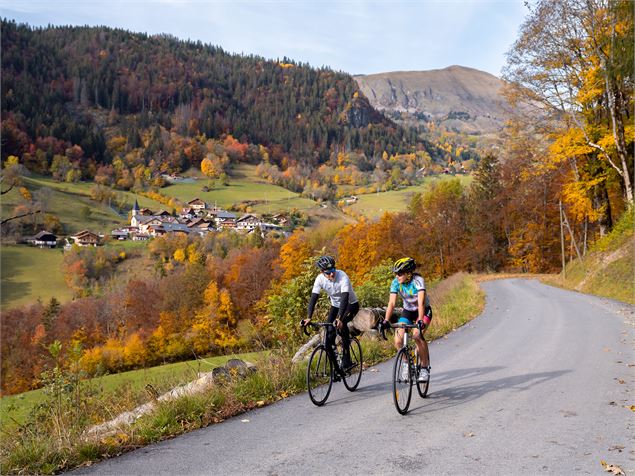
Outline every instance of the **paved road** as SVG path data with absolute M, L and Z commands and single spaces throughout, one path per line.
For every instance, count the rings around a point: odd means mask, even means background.
M 213 426 L 80 470 L 79 474 L 308 474 L 604 474 L 601 459 L 619 466 L 628 474 L 635 474 L 635 413 L 626 407 L 635 404 L 635 334 L 633 308 L 610 301 L 545 286 L 536 281 L 512 279 L 484 283 L 488 301 L 484 313 L 468 325 L 431 344 L 432 378 L 429 398 L 422 400 L 414 393 L 410 412 L 405 418 L 395 412 L 390 391 L 391 360 L 364 374 L 358 392 L 350 393 L 337 383 L 325 407 L 313 407 L 305 393 Z

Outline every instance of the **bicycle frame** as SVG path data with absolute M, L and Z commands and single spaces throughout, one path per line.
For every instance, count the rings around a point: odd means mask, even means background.
M 402 346 L 398 349 L 393 372 L 393 395 L 395 407 L 400 414 L 404 415 L 407 413 L 411 398 L 413 384 L 415 379 L 419 395 L 424 399 L 427 395 L 429 380 L 425 382 L 420 382 L 418 378 L 418 369 L 415 364 L 419 359 L 418 350 L 415 345 L 413 350 L 409 337 L 410 329 L 419 329 L 421 336 L 424 326 L 423 322 L 419 321 L 415 325 L 400 323 L 389 325 L 394 329 L 404 329 Z M 379 329 L 382 337 L 386 340 L 384 326 L 380 325 Z M 404 372 L 404 365 L 406 365 L 407 375 Z
M 316 346 L 311 354 L 307 368 L 307 386 L 310 399 L 317 406 L 323 405 L 327 399 L 334 381 L 342 380 L 347 390 L 352 392 L 356 390 L 359 384 L 363 370 L 363 361 L 361 345 L 355 337 L 350 338 L 349 350 L 352 366 L 342 371 L 342 362 L 343 354 L 335 343 L 330 350 L 327 344 L 327 332 L 325 332 L 321 343 Z M 339 331 L 333 323 L 326 322 L 312 323 L 308 324 L 316 328 L 335 328 L 339 335 Z M 310 335 L 304 325 L 303 330 L 306 335 Z M 325 381 L 328 373 L 328 382 Z M 324 390 L 324 395 L 320 394 Z

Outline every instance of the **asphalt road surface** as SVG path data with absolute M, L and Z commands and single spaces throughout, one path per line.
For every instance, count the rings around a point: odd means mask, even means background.
M 314 407 L 305 393 L 209 427 L 75 471 L 79 474 L 261 474 L 265 475 L 360 474 L 606 474 L 600 461 L 619 466 L 627 475 L 635 473 L 635 412 L 628 407 L 635 404 L 635 332 L 633 306 L 550 287 L 533 280 L 510 279 L 483 283 L 488 302 L 482 316 L 431 345 L 432 375 L 429 397 L 421 400 L 414 389 L 409 414 L 399 416 L 392 402 L 390 378 L 394 359 L 365 372 L 357 392 L 349 393 L 341 383 L 337 383 L 324 407 Z

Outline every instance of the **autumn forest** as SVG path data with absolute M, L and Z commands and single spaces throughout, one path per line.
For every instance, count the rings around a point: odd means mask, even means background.
M 454 145 L 424 127 L 398 125 L 373 108 L 351 75 L 284 59 L 228 54 L 219 47 L 163 36 L 150 36 L 110 28 L 64 27 L 35 28 L 2 19 L 2 193 L 22 186 L 21 179 L 31 174 L 69 183 L 91 182 L 107 195 L 121 190 L 154 195 L 171 209 L 180 206 L 163 196 L 164 174 L 183 173 L 193 168 L 214 179 L 231 175 L 236 164 L 254 165 L 259 178 L 322 203 L 335 203 L 344 195 L 396 190 L 419 183 L 424 175 L 470 173 L 469 182 L 447 177 L 410 196 L 406 211 L 371 219 L 348 213 L 348 221 L 315 223 L 284 235 L 239 234 L 227 230 L 202 237 L 164 235 L 133 253 L 146 272 L 129 274 L 130 257 L 105 247 L 73 249 L 64 253 L 63 273 L 75 299 L 64 304 L 55 299 L 3 310 L 1 319 L 2 395 L 40 387 L 40 375 L 51 360 L 46 348 L 60 340 L 66 357 L 79 363 L 88 376 L 208 355 L 266 348 L 301 339 L 296 324 L 303 317 L 315 274 L 315 256 L 331 253 L 359 290 L 361 306 L 378 306 L 387 301 L 390 261 L 406 255 L 416 258 L 426 279 L 437 280 L 461 271 L 486 272 L 558 273 L 565 262 L 584 255 L 593 241 L 610 232 L 619 219 L 633 207 L 633 61 L 634 29 L 632 1 L 544 1 L 534 3 L 507 58 L 504 95 L 514 110 L 494 147 L 477 148 L 453 136 Z M 2 241 L 41 229 L 48 217 L 39 213 L 36 220 L 18 218 L 3 225 Z M 27 190 L 15 215 L 38 212 Z

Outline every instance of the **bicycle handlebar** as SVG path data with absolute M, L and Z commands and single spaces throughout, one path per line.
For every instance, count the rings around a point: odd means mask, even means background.
M 335 327 L 335 323 L 325 322 L 309 322 L 306 324 L 301 326 L 305 335 L 309 336 L 312 335 L 308 332 L 307 327 L 310 326 L 318 328 L 321 327 Z
M 400 329 L 398 328 L 405 329 L 418 329 L 421 333 L 426 326 L 420 319 L 415 324 L 395 323 L 389 323 L 389 327 L 395 329 L 395 328 Z M 382 338 L 385 340 L 387 340 L 385 333 L 386 327 L 382 320 L 378 324 L 378 329 Z

